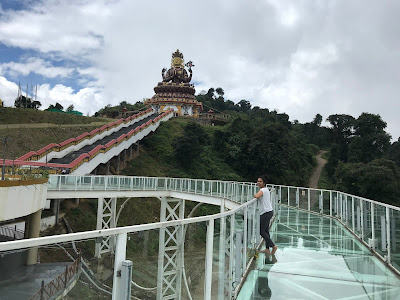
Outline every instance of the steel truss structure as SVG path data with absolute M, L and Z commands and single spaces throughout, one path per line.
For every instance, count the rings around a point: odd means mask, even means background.
M 182 287 L 183 266 L 184 254 L 184 225 L 179 225 L 159 229 L 159 244 L 158 265 L 157 288 L 157 299 L 181 299 Z M 163 222 L 184 219 L 185 207 L 185 200 L 167 197 L 161 197 L 161 202 L 160 221 Z
M 99 230 L 115 228 L 116 226 L 116 210 L 117 198 L 98 198 L 97 224 L 96 229 Z M 95 257 L 100 258 L 102 254 L 109 253 L 109 252 L 114 253 L 114 248 L 115 242 L 113 236 L 108 236 L 108 237 L 96 239 L 95 250 Z

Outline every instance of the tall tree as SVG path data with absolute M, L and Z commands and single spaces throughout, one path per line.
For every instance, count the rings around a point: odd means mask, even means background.
M 386 128 L 387 124 L 383 121 L 379 115 L 367 113 L 362 113 L 354 123 L 354 136 L 349 146 L 349 154 L 348 152 L 349 161 L 354 162 L 368 162 L 378 158 L 381 158 L 390 146 L 390 135 L 386 133 L 384 129 Z
M 223 97 L 225 93 L 224 90 L 220 87 L 218 87 L 215 91 L 218 95 Z
M 251 109 L 251 103 L 249 101 L 242 99 L 242 100 L 238 102 L 238 106 L 239 106 L 241 111 L 246 113 L 250 111 Z
M 63 110 L 63 106 L 57 102 L 56 103 L 54 107 L 56 109 Z
M 69 112 L 74 111 L 74 105 L 72 104 L 69 106 L 68 107 L 66 111 Z
M 330 116 L 326 119 L 332 126 L 332 133 L 333 143 L 336 143 L 339 147 L 339 156 L 340 160 L 347 162 L 348 145 L 353 134 L 355 118 L 349 115 L 343 114 L 335 114 Z

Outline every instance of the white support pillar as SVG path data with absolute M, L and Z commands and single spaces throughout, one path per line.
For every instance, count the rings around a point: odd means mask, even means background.
M 116 247 L 114 265 L 113 283 L 112 294 L 112 300 L 121 300 L 130 299 L 130 294 L 128 299 L 122 297 L 123 293 L 123 284 L 121 276 L 122 268 L 122 264 L 126 257 L 126 255 L 127 233 L 122 233 L 117 235 Z
M 207 230 L 206 245 L 206 250 L 205 271 L 205 276 L 204 295 L 204 299 L 207 300 L 211 300 L 212 274 L 212 268 L 213 252 L 213 248 L 214 226 L 214 221 L 213 219 L 208 222 Z
M 235 214 L 230 215 L 230 224 L 229 245 L 229 253 L 227 250 L 227 254 L 229 258 L 229 265 L 228 276 L 227 287 L 229 299 L 232 299 L 233 292 L 234 290 L 233 286 L 234 278 L 234 234 L 235 218 Z
M 226 236 L 226 225 L 225 218 L 221 218 L 220 221 L 220 234 L 219 245 L 218 266 L 218 271 L 219 269 L 218 278 L 218 299 L 224 299 L 224 295 L 225 275 L 225 251 L 226 240 L 225 242 Z M 224 202 L 222 202 L 220 209 L 221 213 L 225 212 Z

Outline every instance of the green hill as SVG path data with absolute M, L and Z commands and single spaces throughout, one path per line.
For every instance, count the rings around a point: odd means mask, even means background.
M 110 119 L 94 117 L 89 117 L 81 116 L 73 114 L 62 113 L 53 111 L 42 111 L 33 109 L 21 108 L 0 107 L 0 124 L 18 124 L 41 123 L 64 124 L 89 124 L 95 122 L 109 122 Z
M 69 114 L 54 112 L 20 108 L 10 108 L 4 107 L 0 109 L 0 137 L 8 137 L 6 159 L 15 159 L 25 154 L 30 151 L 36 151 L 51 143 L 59 143 L 73 137 L 76 137 L 83 133 L 91 131 L 95 128 L 115 120 L 111 119 L 80 116 Z M 0 145 L 1 157 L 4 157 L 3 147 L 5 146 L 1 143 Z M 34 128 L 42 124 L 44 128 Z

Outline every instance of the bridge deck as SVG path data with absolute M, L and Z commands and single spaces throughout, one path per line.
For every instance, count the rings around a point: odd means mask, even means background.
M 284 206 L 281 206 L 278 210 L 276 219 L 271 229 L 273 239 L 279 247 L 275 257 L 260 255 L 241 290 L 238 299 L 354 299 L 400 299 L 400 280 L 375 256 L 336 220 Z

